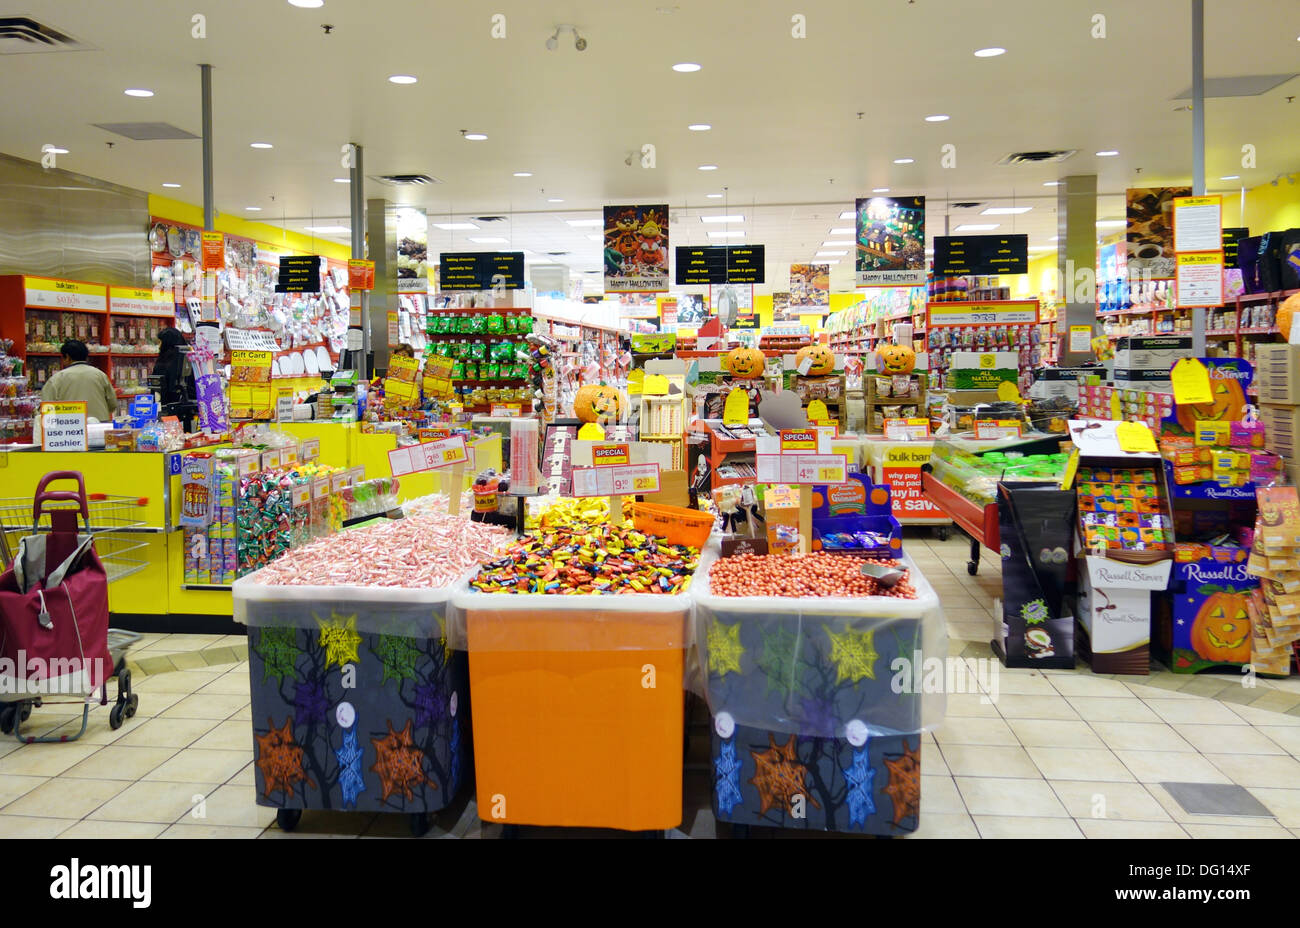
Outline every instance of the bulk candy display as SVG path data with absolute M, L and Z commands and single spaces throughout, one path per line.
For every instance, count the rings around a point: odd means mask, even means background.
M 726 597 L 827 597 L 850 598 L 877 596 L 915 600 L 917 593 L 905 568 L 902 576 L 891 588 L 863 574 L 862 569 L 865 564 L 900 567 L 896 560 L 814 553 L 800 556 L 762 555 L 741 555 L 718 559 L 709 568 L 709 584 L 714 595 Z

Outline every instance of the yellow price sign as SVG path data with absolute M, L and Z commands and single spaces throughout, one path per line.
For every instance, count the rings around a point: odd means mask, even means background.
M 1202 362 L 1194 358 L 1184 358 L 1175 363 L 1171 371 L 1170 379 L 1175 402 L 1181 405 L 1213 402 L 1213 398 L 1208 371 Z
M 442 451 L 442 458 L 445 463 L 450 463 L 455 461 L 464 459 L 463 453 L 460 449 L 454 448 L 449 448 Z
M 824 467 L 819 469 L 818 476 L 819 480 L 827 482 L 837 482 L 843 479 L 843 474 L 842 469 L 833 467 Z
M 634 481 L 634 488 L 638 491 L 648 491 L 653 489 L 657 489 L 657 485 L 658 481 L 651 477 L 637 477 Z
M 1120 422 L 1116 429 L 1116 437 L 1121 451 L 1136 453 L 1158 453 L 1155 437 L 1148 426 L 1141 422 Z

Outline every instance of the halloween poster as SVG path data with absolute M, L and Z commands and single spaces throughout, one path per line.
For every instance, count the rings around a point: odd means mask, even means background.
M 1290 487 L 1257 487 L 1256 493 L 1264 544 L 1268 546 L 1300 546 L 1300 500 L 1295 487 Z
M 1130 280 L 1171 278 L 1175 276 L 1176 256 L 1174 247 L 1173 208 L 1175 198 L 1192 196 L 1192 188 L 1181 187 L 1127 188 L 1126 195 L 1127 276 Z
M 857 286 L 922 285 L 927 281 L 925 250 L 925 196 L 893 197 L 858 198 L 855 202 L 855 280 Z
M 830 266 L 826 264 L 792 264 L 790 268 L 790 302 L 787 314 L 815 314 L 829 310 L 829 280 Z
M 648 293 L 667 292 L 669 288 L 669 234 L 668 205 L 654 205 L 608 206 L 604 207 L 604 260 L 606 293 Z

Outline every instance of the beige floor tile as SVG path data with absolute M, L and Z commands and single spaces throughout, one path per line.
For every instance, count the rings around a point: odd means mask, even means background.
M 1252 787 L 1248 790 L 1267 807 L 1281 825 L 1288 828 L 1300 828 L 1300 788 L 1278 788 Z
M 1037 673 L 1016 669 L 1006 669 L 999 666 L 998 673 L 997 687 L 999 696 L 1006 694 L 1021 695 L 1059 695 L 1047 678 Z
M 129 746 L 113 744 L 104 747 L 83 761 L 66 771 L 63 776 L 72 778 L 129 781 L 138 780 L 177 753 L 177 748 L 164 748 Z
M 1143 784 L 1131 782 L 1115 782 L 1091 780 L 1053 780 L 1049 783 L 1071 817 L 1077 820 L 1126 820 L 1156 822 L 1171 822 L 1171 818 L 1159 802 Z
M 1029 756 L 1046 779 L 1057 780 L 1132 781 L 1133 776 L 1118 758 L 1108 749 L 1032 746 L 1027 748 Z
M 1147 703 L 1164 721 L 1172 723 L 1201 724 L 1246 724 L 1242 718 L 1235 713 L 1225 704 L 1209 699 L 1197 698 L 1190 700 L 1147 699 Z
M 246 706 L 232 714 L 231 720 L 241 720 L 247 722 L 251 722 L 251 706 Z
M 987 744 L 1018 745 L 1017 738 L 1006 722 L 999 719 L 969 718 L 955 718 L 945 720 L 934 733 L 936 741 L 941 745 L 952 744 Z
M 1027 746 L 1092 748 L 1101 748 L 1105 746 L 1086 723 L 1079 721 L 1057 720 L 1013 719 L 1008 724 L 1020 742 Z
M 1053 839 L 1083 838 L 1084 836 L 1072 819 L 1060 817 L 1003 816 L 993 815 L 972 815 L 981 837 L 985 839 L 1016 839 L 1020 838 Z
M 989 700 L 987 696 L 964 693 L 948 694 L 946 698 L 945 714 L 949 717 L 960 718 L 999 718 L 999 711 Z
M 251 683 L 247 673 L 239 674 L 221 674 L 214 680 L 206 685 L 198 692 L 203 695 L 221 694 L 226 695 L 242 695 L 247 702 L 250 695 Z
M 979 834 L 970 816 L 965 813 L 948 813 L 932 812 L 927 808 L 920 813 L 920 827 L 914 832 L 906 836 L 906 840 L 945 839 L 977 839 Z
M 58 835 L 59 839 L 110 839 L 117 840 L 138 838 L 145 839 L 157 837 L 166 829 L 166 825 L 158 823 L 85 820 L 77 823 Z
M 115 796 L 129 785 L 124 781 L 100 780 L 82 780 L 60 778 L 51 780 L 5 807 L 5 814 L 75 819 L 84 818 L 105 802 Z
M 23 749 L 0 758 L 0 774 L 49 777 L 57 776 L 88 757 L 100 749 L 100 745 L 82 742 L 64 743 L 27 744 Z
M 1211 763 L 1236 783 L 1248 787 L 1290 788 L 1300 783 L 1300 761 L 1286 755 L 1255 755 L 1211 754 L 1206 756 Z
M 958 622 L 950 620 L 947 625 L 948 633 L 951 638 L 962 641 L 970 641 L 981 642 L 990 640 L 992 636 L 992 628 L 990 624 L 985 622 Z
M 1189 824 L 1181 826 L 1194 838 L 1202 838 L 1234 840 L 1241 839 L 1294 839 L 1295 835 L 1286 829 L 1275 825 L 1259 827 L 1245 827 L 1217 824 Z
M 186 783 L 224 783 L 240 771 L 250 760 L 251 750 L 204 750 L 191 746 L 157 767 L 142 778 L 143 782 L 160 781 Z
M 196 827 L 207 825 L 245 827 L 263 829 L 276 821 L 276 809 L 256 804 L 256 790 L 251 786 L 235 786 L 227 785 L 219 788 L 207 796 L 203 805 L 186 813 L 177 821 L 177 825 Z M 201 812 L 203 817 L 196 817 L 196 812 Z
M 188 694 L 213 681 L 208 675 L 184 671 L 174 671 L 145 677 L 133 683 L 133 689 L 138 690 L 143 701 L 146 693 L 157 692 Z
M 1142 783 L 1177 782 L 1228 783 L 1231 779 L 1201 755 L 1193 752 L 1115 750 L 1115 754 L 1135 776 Z
M 1295 716 L 1250 705 L 1231 705 L 1230 709 L 1246 721 L 1256 726 L 1285 727 L 1300 728 L 1300 716 Z
M 181 700 L 186 698 L 188 694 L 162 691 L 137 692 L 139 698 L 136 715 L 142 718 L 152 718 L 160 715 Z
M 158 837 L 164 839 L 258 839 L 261 835 L 264 829 L 253 827 L 236 827 L 213 825 L 185 825 L 177 824 L 170 827 Z
M 1014 816 L 1065 816 L 1066 812 L 1049 785 L 1044 780 L 973 777 L 955 777 L 956 783 L 967 810 L 973 815 Z
M 1123 682 L 1093 676 L 1090 671 L 1080 673 L 1056 675 L 1051 678 L 1052 685 L 1062 696 L 1110 697 L 1115 698 L 1133 698 Z
M 1174 727 L 1159 721 L 1158 716 L 1155 722 L 1090 722 L 1093 729 L 1110 748 L 1118 750 L 1151 751 L 1180 751 L 1187 752 L 1195 750 L 1189 743 L 1178 734 Z
M 243 750 L 251 753 L 253 746 L 252 724 L 247 721 L 226 721 L 219 724 L 210 732 L 195 742 L 194 747 L 201 749 Z
M 1082 719 L 1091 723 L 1102 722 L 1142 722 L 1157 723 L 1161 720 L 1141 699 L 1081 696 L 1071 696 L 1065 698 Z
M 195 694 L 184 698 L 161 714 L 163 718 L 181 718 L 225 720 L 238 710 L 249 704 L 249 696 L 237 694 Z
M 1300 727 L 1277 725 L 1277 726 L 1257 724 L 1253 730 L 1268 738 L 1289 754 L 1300 755 Z
M 1188 694 L 1180 693 L 1175 690 L 1155 687 L 1143 684 L 1130 683 L 1126 682 L 1125 686 L 1132 694 L 1145 700 L 1158 699 L 1169 700 L 1173 699 L 1190 700 L 1200 698 Z
M 932 741 L 922 743 L 921 760 L 922 771 L 924 775 L 948 775 L 950 771 L 937 744 Z
M 218 721 L 204 719 L 158 718 L 145 720 L 142 724 L 119 740 L 120 744 L 128 746 L 165 747 L 181 748 L 187 747 L 216 727 Z
M 923 775 L 921 787 L 922 806 L 923 812 L 952 813 L 965 813 L 966 809 L 952 777 Z
M 1277 755 L 1288 753 L 1264 734 L 1248 725 L 1221 725 L 1177 724 L 1172 727 L 1197 750 L 1204 754 Z
M 1263 693 L 1249 703 L 1252 708 L 1262 709 L 1284 713 L 1290 713 L 1296 708 L 1297 698 L 1295 694 L 1287 692 L 1282 692 L 1272 689 L 1265 689 Z
M 1041 774 L 1024 749 L 1016 746 L 948 744 L 943 746 L 942 751 L 949 770 L 955 776 L 1018 778 L 1041 778 Z
M 1099 820 L 1079 818 L 1075 822 L 1088 839 L 1187 839 L 1191 837 L 1181 826 L 1173 822 L 1132 821 L 1126 820 Z
M 165 646 L 171 651 L 191 651 L 219 645 L 220 641 L 225 636 L 212 634 L 173 634 L 165 640 Z
M 170 824 L 189 812 L 194 805 L 219 787 L 216 783 L 200 784 L 164 782 L 136 782 L 91 814 L 89 818 L 99 820 L 150 822 Z
M 48 777 L 38 776 L 27 776 L 4 774 L 0 776 L 0 808 L 5 806 L 48 781 Z
M 0 838 L 53 838 L 77 823 L 76 820 L 69 818 L 38 817 L 0 814 Z
M 1000 714 L 1007 719 L 1080 720 L 1079 716 L 1064 697 L 1036 694 L 1031 695 L 1009 694 L 999 694 L 996 705 Z

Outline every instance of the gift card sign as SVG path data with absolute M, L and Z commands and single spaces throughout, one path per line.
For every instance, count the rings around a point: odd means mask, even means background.
M 618 496 L 657 493 L 660 489 L 660 476 L 658 463 L 582 467 L 574 467 L 572 471 L 573 496 L 578 497 Z M 597 450 L 593 448 L 593 460 Z
M 39 407 L 42 435 L 42 451 L 83 452 L 87 450 L 87 404 L 83 402 L 42 402 Z

